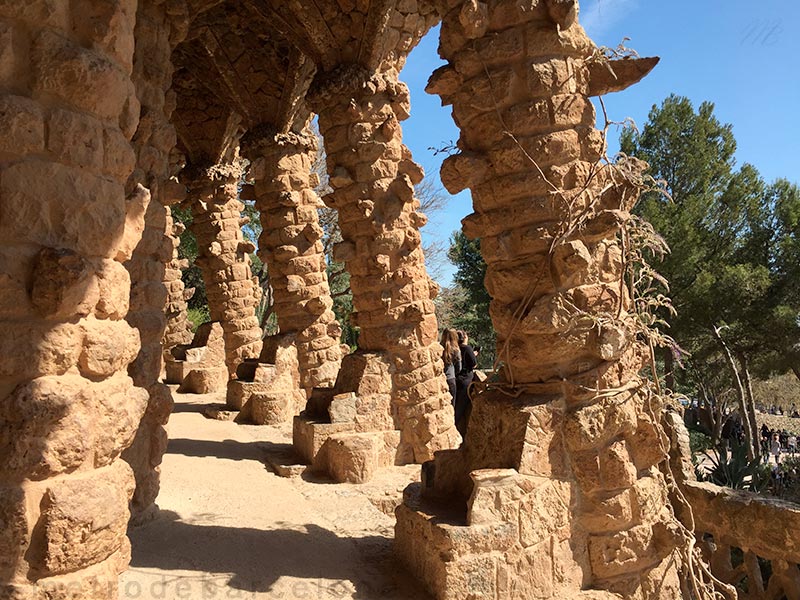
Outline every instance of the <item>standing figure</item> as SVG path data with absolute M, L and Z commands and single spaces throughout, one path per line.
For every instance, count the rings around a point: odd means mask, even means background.
M 465 437 L 471 408 L 471 401 L 468 394 L 469 387 L 473 380 L 474 376 L 474 370 L 477 365 L 477 361 L 473 349 L 468 343 L 468 336 L 465 331 L 459 330 L 457 334 L 461 358 L 461 368 L 456 378 L 456 390 L 455 415 L 456 427 L 463 437 Z
M 445 375 L 450 393 L 452 398 L 451 401 L 455 407 L 457 390 L 456 381 L 457 374 L 461 371 L 462 362 L 457 333 L 454 329 L 444 329 L 441 336 L 441 344 L 443 348 L 443 357 Z

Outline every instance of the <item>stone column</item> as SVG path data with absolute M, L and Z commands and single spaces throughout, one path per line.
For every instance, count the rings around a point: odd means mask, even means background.
M 626 60 L 603 65 L 595 46 L 576 22 L 577 3 L 566 0 L 518 3 L 449 2 L 442 26 L 440 52 L 449 63 L 434 73 L 428 90 L 441 96 L 460 128 L 459 153 L 446 159 L 441 178 L 451 194 L 471 188 L 475 213 L 463 220 L 466 235 L 479 239 L 487 266 L 486 287 L 492 297 L 491 316 L 498 335 L 497 355 L 502 362 L 501 380 L 477 397 L 463 452 L 428 468 L 430 493 L 440 495 L 454 485 L 468 495 L 470 525 L 511 518 L 521 528 L 498 563 L 498 581 L 513 582 L 531 598 L 578 597 L 578 589 L 604 589 L 629 598 L 680 598 L 676 565 L 670 558 L 680 541 L 660 469 L 668 443 L 654 421 L 661 409 L 639 376 L 645 350 L 637 340 L 629 291 L 624 283 L 625 262 L 620 233 L 640 192 L 629 182 L 641 175 L 642 163 L 627 164 L 628 174 L 600 164 L 605 149 L 589 96 L 620 90 L 644 76 L 657 61 Z M 480 474 L 476 469 L 511 468 L 516 471 Z M 525 569 L 549 569 L 553 575 L 539 576 Z M 454 475 L 453 464 L 461 464 L 461 476 Z M 498 584 L 497 598 L 508 591 Z
M 318 114 L 327 153 L 327 165 L 333 192 L 329 202 L 338 212 L 343 241 L 335 247 L 335 257 L 345 263 L 349 272 L 354 305 L 354 324 L 359 327 L 359 350 L 372 353 L 385 353 L 391 364 L 393 417 L 401 435 L 398 462 L 428 461 L 436 450 L 456 446 L 459 437 L 454 427 L 451 400 L 444 377 L 433 300 L 439 289 L 426 273 L 419 229 L 427 222 L 414 195 L 414 187 L 423 177 L 422 169 L 412 161 L 409 150 L 403 145 L 400 121 L 410 116 L 408 87 L 398 81 L 395 72 L 375 73 L 354 65 L 346 65 L 332 72 L 319 75 L 310 93 L 312 104 Z
M 164 274 L 164 284 L 167 289 L 168 296 L 166 310 L 167 324 L 162 344 L 165 357 L 175 346 L 191 343 L 193 338 L 192 328 L 188 316 L 188 301 L 194 293 L 194 288 L 186 289 L 182 280 L 182 272 L 189 267 L 188 259 L 179 259 L 178 254 L 178 247 L 180 243 L 180 235 L 185 229 L 184 223 L 176 222 L 169 211 L 167 217 L 167 230 L 173 246 L 172 258 L 166 266 Z
M 226 364 L 231 378 L 235 377 L 237 367 L 245 358 L 258 358 L 262 345 L 262 333 L 256 313 L 261 294 L 257 279 L 251 274 L 249 253 L 255 249 L 253 244 L 244 240 L 241 228 L 243 203 L 237 198 L 243 168 L 237 157 L 229 162 L 202 169 L 194 173 L 189 182 L 189 199 L 193 216 L 191 228 L 197 239 L 198 255 L 196 261 L 201 269 L 206 288 L 211 321 L 219 321 L 223 327 L 226 351 Z
M 331 388 L 336 381 L 343 354 L 340 342 L 341 328 L 333 312 L 322 239 L 323 231 L 319 224 L 318 209 L 322 204 L 314 189 L 311 170 L 317 148 L 316 137 L 311 134 L 276 134 L 271 132 L 249 142 L 250 173 L 255 182 L 256 207 L 260 213 L 262 232 L 259 241 L 259 254 L 267 265 L 274 296 L 274 308 L 281 334 L 295 334 L 300 370 L 300 384 L 309 394 L 314 387 Z
M 159 489 L 159 466 L 167 444 L 166 425 L 174 403 L 169 388 L 159 381 L 163 362 L 162 343 L 167 322 L 165 309 L 169 292 L 165 285 L 166 265 L 172 260 L 174 243 L 171 235 L 169 210 L 166 205 L 180 199 L 181 186 L 170 180 L 170 154 L 176 143 L 176 134 L 170 120 L 175 101 L 170 91 L 172 80 L 171 51 L 183 37 L 188 21 L 185 2 L 174 2 L 168 8 L 158 0 L 140 0 L 136 16 L 134 61 L 132 76 L 143 115 L 133 139 L 133 146 L 136 152 L 136 168 L 127 182 L 128 191 L 139 185 L 150 189 L 152 199 L 145 215 L 145 231 L 130 260 L 124 263 L 131 277 L 131 304 L 126 320 L 140 332 L 141 349 L 129 372 L 136 385 L 147 390 L 149 395 L 148 407 L 133 443 L 122 456 L 132 466 L 136 479 L 136 489 L 131 505 L 132 519 L 135 523 L 153 514 Z
M 139 121 L 139 103 L 131 80 L 136 2 L 102 4 L 88 1 L 6 2 L 0 8 L 0 122 L 0 431 L 0 598 L 117 598 L 117 576 L 129 563 L 130 544 L 125 536 L 135 478 L 120 454 L 131 442 L 148 403 L 148 391 L 135 387 L 126 370 L 140 351 L 139 333 L 125 321 L 130 299 L 130 277 L 124 267 L 141 237 L 150 193 L 139 185 L 126 197 L 125 185 L 137 159 L 130 143 Z

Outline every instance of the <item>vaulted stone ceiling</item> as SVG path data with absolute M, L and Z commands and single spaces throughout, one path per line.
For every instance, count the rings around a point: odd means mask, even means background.
M 173 119 L 184 151 L 194 164 L 216 162 L 228 153 L 240 132 L 265 125 L 280 131 L 300 131 L 311 114 L 303 98 L 316 74 L 330 72 L 342 65 L 356 64 L 371 70 L 400 70 L 408 54 L 424 35 L 440 18 L 431 1 L 408 0 L 197 0 L 190 3 L 191 24 L 186 40 L 177 47 L 173 55 L 173 62 L 176 69 L 173 87 L 177 95 L 177 107 Z

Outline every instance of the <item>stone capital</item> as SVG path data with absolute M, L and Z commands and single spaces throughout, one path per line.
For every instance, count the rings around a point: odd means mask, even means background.
M 242 155 L 251 160 L 267 155 L 288 155 L 302 153 L 315 153 L 318 148 L 318 142 L 315 136 L 309 131 L 280 133 L 273 125 L 265 124 L 250 129 L 243 137 L 241 141 L 241 149 Z
M 330 71 L 318 73 L 311 85 L 307 97 L 308 105 L 316 112 L 321 112 L 326 107 L 334 103 L 353 98 L 357 99 L 385 93 L 393 100 L 396 98 L 403 99 L 407 98 L 409 93 L 406 85 L 399 81 L 395 71 L 374 71 L 358 64 L 343 64 Z

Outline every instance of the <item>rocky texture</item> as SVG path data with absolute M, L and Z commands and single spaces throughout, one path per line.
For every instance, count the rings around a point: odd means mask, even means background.
M 192 327 L 188 317 L 188 302 L 194 294 L 194 288 L 185 288 L 182 278 L 182 271 L 189 267 L 188 259 L 179 259 L 178 254 L 178 247 L 180 243 L 180 235 L 186 229 L 183 224 L 174 220 L 169 211 L 167 217 L 167 232 L 172 242 L 173 249 L 171 258 L 166 266 L 164 274 L 164 284 L 167 290 L 166 319 L 166 328 L 162 343 L 162 348 L 165 358 L 170 355 L 171 350 L 176 346 L 190 344 L 193 338 Z
M 224 391 L 228 381 L 228 372 L 224 362 L 225 354 L 224 333 L 221 324 L 214 322 L 208 322 L 199 326 L 191 344 L 177 346 L 171 350 L 171 354 L 165 362 L 165 383 L 180 384 L 179 390 L 183 393 L 203 394 Z
M 97 3 L 35 0 L 0 4 L 0 118 L 2 122 L 0 179 L 0 445 L 0 597 L 39 598 L 56 583 L 78 585 L 74 598 L 116 599 L 118 573 L 128 565 L 129 547 L 125 534 L 134 478 L 119 454 L 130 444 L 148 404 L 148 391 L 136 387 L 126 371 L 140 352 L 140 334 L 125 320 L 131 303 L 131 278 L 122 263 L 129 261 L 142 236 L 151 195 L 142 185 L 125 186 L 137 160 L 130 141 L 137 129 L 140 106 L 132 80 L 136 3 Z
M 316 138 L 311 134 L 282 134 L 254 131 L 247 137 L 246 154 L 251 160 L 250 177 L 255 180 L 256 207 L 260 213 L 262 233 L 259 239 L 259 255 L 267 265 L 274 301 L 273 307 L 281 334 L 292 334 L 296 341 L 300 375 L 300 386 L 309 393 L 316 387 L 331 387 L 336 380 L 342 356 L 347 350 L 339 343 L 341 329 L 332 310 L 333 304 L 328 283 L 322 236 L 317 210 L 322 204 L 314 189 L 318 182 L 311 169 L 317 148 Z
M 444 376 L 433 301 L 438 289 L 426 273 L 419 229 L 426 221 L 414 196 L 414 184 L 421 182 L 423 173 L 403 144 L 400 122 L 409 115 L 408 87 L 397 81 L 395 72 L 374 73 L 350 64 L 319 76 L 312 89 L 312 105 L 319 113 L 319 123 L 325 142 L 330 183 L 334 191 L 326 197 L 326 203 L 337 209 L 343 241 L 334 248 L 335 259 L 344 262 L 349 273 L 354 305 L 353 321 L 359 328 L 359 348 L 369 353 L 381 353 L 391 366 L 391 414 L 395 428 L 401 432 L 398 462 L 419 462 L 432 458 L 434 451 L 455 446 L 459 437 L 454 427 L 451 403 Z
M 460 451 L 442 453 L 423 469 L 423 490 L 410 490 L 407 504 L 398 511 L 398 551 L 440 598 L 578 597 L 577 590 L 591 588 L 642 600 L 681 596 L 673 552 L 682 541 L 657 464 L 665 461 L 667 442 L 651 416 L 662 411 L 638 375 L 644 353 L 636 338 L 629 294 L 624 282 L 620 232 L 639 193 L 620 171 L 599 165 L 605 150 L 589 95 L 622 89 L 641 78 L 657 61 L 622 61 L 612 83 L 608 67 L 596 70 L 597 50 L 576 21 L 576 2 L 545 0 L 535 2 L 445 2 L 439 53 L 449 62 L 434 73 L 427 89 L 441 96 L 460 128 L 459 152 L 444 161 L 441 176 L 450 193 L 471 189 L 475 213 L 463 220 L 466 235 L 481 239 L 493 323 L 498 335 L 497 355 L 503 362 L 499 382 L 485 386 L 476 399 L 465 443 Z M 435 502 L 444 499 L 458 511 L 440 523 Z M 644 166 L 634 162 L 629 168 L 634 177 Z
M 191 169 L 185 174 L 189 190 L 188 202 L 191 206 L 193 217 L 191 228 L 197 240 L 198 254 L 195 262 L 200 266 L 205 284 L 211 320 L 222 324 L 225 342 L 225 363 L 231 378 L 235 377 L 237 367 L 244 359 L 257 357 L 261 350 L 261 328 L 255 313 L 262 293 L 257 280 L 251 273 L 249 253 L 256 249 L 252 243 L 244 240 L 241 227 L 247 221 L 242 219 L 243 204 L 237 197 L 242 174 L 241 162 L 237 157 L 209 168 Z
M 170 154 L 176 144 L 176 133 L 169 120 L 174 106 L 169 96 L 172 77 L 171 51 L 185 32 L 187 18 L 185 2 L 175 2 L 169 8 L 157 0 L 141 0 L 136 14 L 135 47 L 132 76 L 143 115 L 133 138 L 133 146 L 136 153 L 136 168 L 128 180 L 127 187 L 130 192 L 137 184 L 148 188 L 152 199 L 145 212 L 142 239 L 125 265 L 131 277 L 131 300 L 127 321 L 138 330 L 141 338 L 141 351 L 129 370 L 135 384 L 147 390 L 150 398 L 146 412 L 133 443 L 123 455 L 133 468 L 136 479 L 136 489 L 131 506 L 134 521 L 144 519 L 150 513 L 159 489 L 159 465 L 166 446 L 165 424 L 173 407 L 169 389 L 159 382 L 162 366 L 162 342 L 167 324 L 165 311 L 169 290 L 165 284 L 167 263 L 171 261 L 174 249 L 168 205 L 175 201 L 171 178 Z
M 301 375 L 297 341 L 294 334 L 281 334 L 265 338 L 262 352 L 258 359 L 249 359 L 240 364 L 237 370 L 237 379 L 229 382 L 227 387 L 226 404 L 229 408 L 241 411 L 236 421 L 253 423 L 259 425 L 278 425 L 288 422 L 303 409 L 308 395 L 300 385 Z

